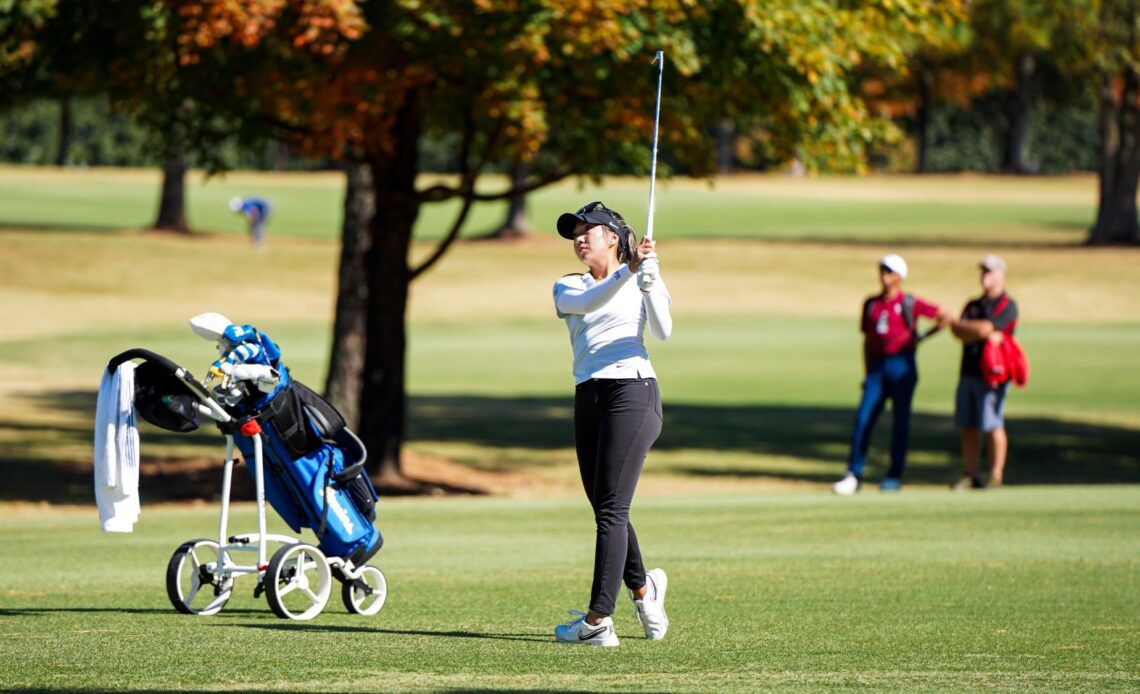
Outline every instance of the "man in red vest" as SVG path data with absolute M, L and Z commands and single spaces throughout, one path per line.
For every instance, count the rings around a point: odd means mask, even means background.
M 992 388 L 984 379 L 981 365 L 983 349 L 987 340 L 998 343 L 1014 333 L 1018 316 L 1017 304 L 1005 293 L 1006 264 L 1000 257 L 991 254 L 984 257 L 980 263 L 982 295 L 965 305 L 961 319 L 951 323 L 951 332 L 963 342 L 959 382 L 956 395 L 955 422 L 960 431 L 964 474 L 952 487 L 957 490 L 998 486 L 1003 483 L 1008 444 L 1004 423 L 1004 401 L 1009 385 L 1008 381 Z M 983 433 L 991 464 L 988 484 L 979 473 L 982 443 Z
M 865 376 L 862 387 L 862 396 L 855 418 L 846 475 L 831 487 L 836 494 L 850 496 L 861 488 L 872 430 L 888 399 L 892 402 L 893 423 L 889 470 L 879 485 L 882 491 L 899 492 L 908 449 L 912 399 L 918 379 L 915 351 L 920 340 L 934 330 L 920 336 L 917 330 L 917 317 L 935 320 L 935 330 L 948 323 L 949 319 L 936 305 L 903 292 L 902 284 L 908 273 L 907 263 L 899 255 L 889 254 L 879 261 L 879 278 L 882 292 L 865 299 L 860 317 L 860 329 L 864 335 L 864 354 Z

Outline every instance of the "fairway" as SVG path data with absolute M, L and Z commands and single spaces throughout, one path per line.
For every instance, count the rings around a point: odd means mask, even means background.
M 661 642 L 645 642 L 624 597 L 614 618 L 622 647 L 612 651 L 554 644 L 550 632 L 570 608 L 584 609 L 593 541 L 588 506 L 581 500 L 407 500 L 381 503 L 379 525 L 390 539 L 375 561 L 387 574 L 392 592 L 382 613 L 372 618 L 347 615 L 337 598 L 312 622 L 287 624 L 251 597 L 253 579 L 239 579 L 232 600 L 218 616 L 177 615 L 164 597 L 163 576 L 168 555 L 180 541 L 216 532 L 214 507 L 147 507 L 133 536 L 101 534 L 94 509 L 11 507 L 0 530 L 1 689 L 15 690 L 68 689 L 371 691 L 773 691 L 825 689 L 952 690 L 987 688 L 1053 691 L 1127 691 L 1140 687 L 1140 616 L 1135 607 L 1140 559 L 1140 491 L 1135 487 L 1026 488 L 981 495 L 953 495 L 939 491 L 840 499 L 823 492 L 645 498 L 635 502 L 633 516 L 649 561 L 669 571 L 670 635 Z M 252 508 L 245 504 L 235 513 L 235 529 L 253 527 Z
M 582 497 L 572 441 L 570 351 L 549 299 L 553 279 L 580 268 L 567 244 L 548 229 L 557 213 L 598 197 L 638 218 L 646 201 L 644 181 L 567 182 L 532 197 L 533 236 L 513 243 L 462 242 L 413 285 L 409 308 L 407 470 L 414 476 L 461 470 L 471 497 L 382 499 L 378 524 L 388 541 L 377 559 L 392 585 L 389 603 L 376 618 L 349 616 L 335 593 L 326 612 L 307 624 L 278 621 L 244 577 L 221 615 L 199 619 L 174 613 L 162 586 L 167 560 L 181 541 L 216 533 L 222 440 L 213 429 L 182 436 L 142 429 L 144 515 L 133 536 L 101 534 L 91 498 L 91 432 L 99 375 L 110 356 L 130 347 L 152 348 L 201 375 L 217 354 L 185 325 L 191 315 L 215 310 L 272 334 L 297 379 L 320 388 L 330 352 L 342 174 L 241 174 L 190 183 L 191 222 L 204 233 L 184 236 L 141 232 L 153 210 L 158 176 L 145 171 L 59 171 L 0 166 L 0 291 L 7 315 L 0 325 L 0 635 L 0 690 L 619 691 L 955 690 L 1132 691 L 1140 690 L 1140 380 L 1140 252 L 1079 246 L 1096 198 L 1093 178 L 886 177 L 861 179 L 745 177 L 702 183 L 667 181 L 658 190 L 657 235 L 675 322 L 673 338 L 647 344 L 661 380 L 666 425 L 646 464 L 632 514 L 649 563 L 669 572 L 670 634 L 659 644 L 641 639 L 628 602 L 618 604 L 616 652 L 558 646 L 551 629 L 587 602 L 594 537 L 589 507 Z M 978 291 L 977 259 L 993 250 L 1005 257 L 1022 316 L 1017 333 L 1032 360 L 1030 386 L 1009 396 L 1010 462 L 1006 489 L 953 495 L 945 487 L 958 473 L 957 433 L 950 416 L 961 348 L 946 334 L 922 344 L 908 467 L 901 495 L 879 494 L 891 424 L 885 416 L 872 441 L 867 491 L 847 500 L 826 491 L 843 470 L 861 375 L 858 306 L 877 287 L 876 262 L 886 252 L 902 252 L 912 269 L 906 288 L 955 312 Z M 265 250 L 252 249 L 224 204 L 229 195 L 265 192 L 281 201 Z M 446 224 L 446 209 L 422 215 L 412 255 L 426 258 Z M 490 204 L 478 210 L 467 237 L 493 227 L 502 211 Z M 234 511 L 233 531 L 254 529 L 253 507 L 243 500 Z M 285 528 L 271 511 L 271 531 Z
M 1000 240 L 1002 244 L 1072 245 L 1082 241 L 1095 211 L 1096 179 L 1092 175 L 1029 179 L 973 176 L 909 176 L 796 178 L 775 174 L 722 178 L 713 182 L 680 178 L 660 180 L 656 201 L 656 230 L 661 238 L 726 238 L 957 245 Z M 37 228 L 126 229 L 143 228 L 153 222 L 160 182 L 158 171 L 119 169 L 77 170 L 0 166 L 0 225 Z M 244 220 L 227 210 L 231 196 L 265 196 L 273 206 L 268 226 L 269 239 L 292 236 L 327 239 L 339 238 L 345 174 L 334 172 L 304 174 L 236 172 L 207 178 L 196 172 L 187 177 L 187 218 L 196 229 L 236 236 L 245 232 Z M 639 178 L 612 178 L 600 182 L 570 180 L 538 190 L 527 198 L 531 224 L 551 234 L 558 214 L 599 198 L 620 211 L 640 231 L 646 217 L 647 184 Z M 416 224 L 416 238 L 437 240 L 448 231 L 460 205 L 453 203 L 425 205 Z M 479 236 L 496 228 L 505 218 L 506 202 L 476 203 L 463 229 L 463 237 Z M 501 192 L 508 182 L 500 176 L 481 177 L 480 193 Z M 447 177 L 422 176 L 421 188 L 441 180 L 454 185 Z

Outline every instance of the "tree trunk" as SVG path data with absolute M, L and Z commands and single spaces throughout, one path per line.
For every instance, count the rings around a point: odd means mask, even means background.
M 368 157 L 375 199 L 375 213 L 368 224 L 369 246 L 364 256 L 364 268 L 368 290 L 363 374 L 360 401 L 360 435 L 369 452 L 369 470 L 381 486 L 406 484 L 401 465 L 401 448 L 405 430 L 406 408 L 405 372 L 406 344 L 406 314 L 411 278 L 409 255 L 413 229 L 420 205 L 415 188 L 418 148 L 424 115 L 423 99 L 412 93 L 396 115 L 391 150 Z
M 189 229 L 185 214 L 185 177 L 187 166 L 185 158 L 181 155 L 166 160 L 163 165 L 163 176 L 160 205 L 157 219 L 154 225 L 155 229 L 188 233 Z
M 1126 244 L 1140 244 L 1140 226 L 1137 219 L 1137 191 L 1140 184 L 1140 108 L 1137 103 L 1140 92 L 1140 74 L 1132 70 L 1126 70 L 1123 75 L 1106 77 L 1102 83 L 1100 99 L 1101 161 L 1099 176 L 1099 200 L 1096 220 L 1087 242 L 1093 245 Z
M 927 173 L 927 148 L 932 86 L 933 78 L 930 70 L 920 65 L 917 70 L 917 81 L 918 101 L 916 119 L 916 154 L 915 173 Z
M 273 162 L 274 170 L 279 171 L 288 170 L 292 160 L 292 156 L 287 145 L 282 140 L 273 140 L 270 145 Z
M 342 225 L 342 243 L 338 276 L 338 288 L 331 354 L 325 389 L 326 397 L 337 407 L 353 430 L 359 430 L 361 385 L 364 366 L 368 290 L 364 262 L 369 246 L 368 226 L 376 215 L 375 197 L 371 170 L 367 164 L 351 163 L 346 166 L 346 189 Z
M 1020 55 L 1017 62 L 1015 81 L 1015 90 L 1010 102 L 1010 129 L 1003 164 L 1003 170 L 1018 174 L 1033 173 L 1035 168 L 1028 158 L 1028 141 L 1030 121 L 1033 102 L 1033 82 L 1036 65 L 1034 55 L 1027 51 Z
M 71 141 L 72 127 L 72 114 L 71 101 L 70 97 L 64 96 L 60 100 L 59 137 L 58 149 L 55 162 L 56 166 L 62 167 L 67 165 Z
M 723 119 L 716 125 L 715 134 L 718 168 L 719 174 L 729 174 L 733 173 L 734 151 L 734 139 L 735 129 L 733 120 Z
M 508 209 L 504 223 L 497 229 L 489 234 L 486 238 L 502 239 L 507 238 L 518 238 L 528 235 L 532 230 L 527 214 L 526 193 L 508 198 Z M 530 173 L 530 166 L 522 162 L 514 162 L 511 167 L 510 172 L 512 188 L 518 188 L 526 184 Z

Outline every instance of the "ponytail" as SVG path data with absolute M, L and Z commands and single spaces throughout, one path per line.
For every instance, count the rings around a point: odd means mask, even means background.
M 618 237 L 618 261 L 624 263 L 629 263 L 633 256 L 633 250 L 637 244 L 637 239 L 636 234 L 632 228 L 617 213 L 613 213 L 621 230 L 615 230 Z

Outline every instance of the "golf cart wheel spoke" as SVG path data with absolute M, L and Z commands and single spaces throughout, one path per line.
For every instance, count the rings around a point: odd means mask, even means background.
M 288 594 L 298 588 L 299 584 L 294 580 L 288 582 L 278 589 L 277 593 L 280 597 Z

